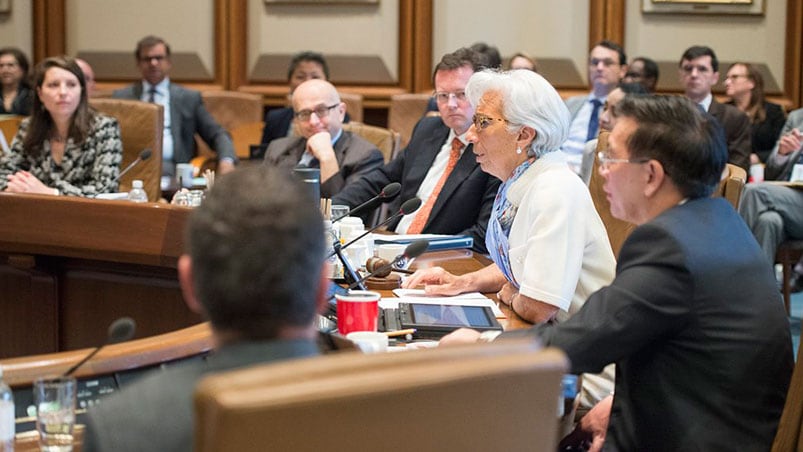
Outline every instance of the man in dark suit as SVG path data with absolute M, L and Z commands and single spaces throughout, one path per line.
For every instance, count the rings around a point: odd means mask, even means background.
M 293 56 L 289 65 L 287 74 L 290 96 L 292 96 L 296 88 L 302 83 L 308 80 L 315 79 L 329 80 L 329 70 L 327 62 L 322 54 L 310 51 L 302 51 Z M 261 151 L 254 154 L 251 158 L 262 158 L 267 147 L 273 140 L 294 135 L 292 130 L 294 115 L 292 106 L 281 108 L 276 108 L 269 110 L 265 117 L 265 123 L 261 143 Z M 348 111 L 343 122 L 348 124 L 349 118 Z
M 482 171 L 465 136 L 471 124 L 474 111 L 465 95 L 465 87 L 472 74 L 479 69 L 481 64 L 476 53 L 465 47 L 444 56 L 435 68 L 434 77 L 435 94 L 440 116 L 422 118 L 416 126 L 406 149 L 390 162 L 347 187 L 333 199 L 334 203 L 354 207 L 372 198 L 388 183 L 397 182 L 402 184 L 400 195 L 390 203 L 390 212 L 396 212 L 402 202 L 417 196 L 424 202 L 419 211 L 388 224 L 390 229 L 402 233 L 466 234 L 472 237 L 475 251 L 485 252 L 485 231 L 499 183 L 498 179 Z M 455 162 L 449 165 L 456 139 L 461 146 Z M 427 213 L 425 217 L 417 217 L 423 212 Z
M 164 129 L 162 155 L 163 161 L 163 175 L 172 176 L 175 172 L 175 163 L 187 163 L 196 156 L 195 134 L 197 133 L 218 156 L 218 172 L 222 174 L 233 170 L 236 159 L 232 141 L 229 135 L 212 117 L 205 108 L 199 92 L 187 89 L 170 81 L 169 72 L 171 65 L 169 45 L 160 37 L 148 36 L 138 42 L 135 55 L 143 80 L 113 93 L 114 98 L 139 100 L 158 103 L 164 106 Z
M 591 427 L 596 446 L 615 451 L 703 451 L 716 450 L 769 451 L 784 404 L 793 365 L 789 324 L 770 270 L 748 228 L 726 200 L 709 196 L 718 185 L 728 154 L 719 125 L 685 98 L 674 96 L 639 97 L 629 95 L 616 106 L 617 121 L 609 138 L 609 149 L 599 160 L 613 216 L 639 225 L 622 246 L 614 282 L 592 294 L 577 314 L 561 324 L 546 324 L 502 335 L 532 335 L 567 352 L 573 373 L 600 371 L 607 363 L 616 362 L 616 392 L 581 419 L 581 427 Z M 459 330 L 443 342 L 476 340 L 483 336 L 472 330 Z
M 181 255 L 178 266 L 180 284 L 187 305 L 210 320 L 216 350 L 208 357 L 154 372 L 110 395 L 89 411 L 83 451 L 193 451 L 193 393 L 196 382 L 207 374 L 273 361 L 317 355 L 315 314 L 325 308 L 328 283 L 324 263 L 324 234 L 322 218 L 317 208 L 301 208 L 313 202 L 300 181 L 286 172 L 260 165 L 245 168 L 235 174 L 223 176 L 212 188 L 201 206 L 194 210 L 188 223 L 188 254 Z
M 341 101 L 337 91 L 333 85 L 326 81 L 314 78 L 303 83 L 296 88 L 293 98 L 293 106 L 297 126 L 300 136 L 282 138 L 275 140 L 269 145 L 265 155 L 265 164 L 291 169 L 296 166 L 320 168 L 320 195 L 325 198 L 330 198 L 341 191 L 343 187 L 382 165 L 383 157 L 377 147 L 358 136 L 343 130 L 342 125 L 347 106 Z
M 712 87 L 718 83 L 719 75 L 718 71 L 719 63 L 713 49 L 705 46 L 692 46 L 684 52 L 679 63 L 679 73 L 680 81 L 684 88 L 686 96 L 719 121 L 725 133 L 729 155 L 728 162 L 744 169 L 749 173 L 751 146 L 751 125 L 749 117 L 735 107 L 717 102 L 712 95 Z
M 775 261 L 775 255 L 777 248 L 783 241 L 791 239 L 803 239 L 803 190 L 772 183 L 754 183 L 746 185 L 739 208 L 740 212 L 761 246 L 771 266 Z M 765 169 L 766 180 L 781 181 L 789 181 L 795 164 L 801 163 L 803 152 L 803 108 L 791 112 L 781 132 L 780 138 L 768 157 Z M 792 289 L 797 292 L 803 289 L 803 265 L 799 264 L 795 268 L 795 274 L 792 282 Z

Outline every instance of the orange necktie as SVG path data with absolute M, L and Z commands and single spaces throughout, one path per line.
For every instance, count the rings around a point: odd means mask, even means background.
M 458 138 L 455 138 L 452 143 L 451 151 L 449 157 L 446 167 L 442 175 L 433 189 L 426 203 L 419 210 L 407 230 L 407 234 L 420 234 L 423 230 L 427 222 L 433 207 L 441 190 L 460 157 L 460 152 L 464 145 Z

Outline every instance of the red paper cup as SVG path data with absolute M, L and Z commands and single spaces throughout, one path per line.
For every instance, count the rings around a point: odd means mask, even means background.
M 336 294 L 337 306 L 337 324 L 339 333 L 344 336 L 351 332 L 360 331 L 377 331 L 378 315 L 378 303 L 381 296 L 379 293 L 368 291 L 351 291 L 346 295 Z

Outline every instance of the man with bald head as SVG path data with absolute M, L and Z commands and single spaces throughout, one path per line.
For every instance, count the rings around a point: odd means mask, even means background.
M 93 97 L 96 89 L 95 76 L 94 72 L 91 66 L 85 60 L 78 58 L 74 59 L 78 65 L 83 72 L 86 84 L 87 96 L 89 97 Z
M 342 126 L 346 111 L 346 105 L 341 101 L 336 89 L 331 83 L 320 79 L 310 79 L 299 85 L 295 90 L 293 96 L 294 121 L 301 136 L 277 139 L 270 144 L 265 154 L 265 164 L 289 168 L 298 167 L 320 168 L 321 197 L 329 198 L 341 191 L 343 187 L 383 164 L 383 156 L 375 146 L 358 136 L 343 130 Z

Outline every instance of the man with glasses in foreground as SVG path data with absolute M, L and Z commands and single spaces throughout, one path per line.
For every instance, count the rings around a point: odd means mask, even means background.
M 312 79 L 302 83 L 295 89 L 292 100 L 296 125 L 301 136 L 280 138 L 272 141 L 265 153 L 265 164 L 289 168 L 298 167 L 320 168 L 321 197 L 330 198 L 340 192 L 344 187 L 382 165 L 383 156 L 376 146 L 356 135 L 342 129 L 346 111 L 346 104 L 342 102 L 335 87 L 329 82 L 319 79 Z
M 719 75 L 718 71 L 719 63 L 715 53 L 709 46 L 692 46 L 683 53 L 679 65 L 679 77 L 687 97 L 716 119 L 722 127 L 725 133 L 728 152 L 728 162 L 743 168 L 749 174 L 750 156 L 752 151 L 750 119 L 736 107 L 718 102 L 713 98 L 712 87 L 718 83 Z
M 614 282 L 592 294 L 576 314 L 564 322 L 505 333 L 499 338 L 530 335 L 567 352 L 572 373 L 597 372 L 610 362 L 616 363 L 616 385 L 612 403 L 596 407 L 610 415 L 594 417 L 602 422 L 581 425 L 594 440 L 592 449 L 631 451 L 640 450 L 661 451 L 712 450 L 769 451 L 784 404 L 793 365 L 789 324 L 770 270 L 751 232 L 725 199 L 711 197 L 728 157 L 721 127 L 688 100 L 678 96 L 628 97 L 616 105 L 617 120 L 609 139 L 609 148 L 601 157 L 601 171 L 613 216 L 638 225 L 621 248 Z M 464 328 L 443 339 L 443 343 L 478 341 L 481 333 Z
M 137 65 L 144 79 L 113 93 L 114 98 L 138 100 L 164 105 L 164 127 L 162 147 L 162 176 L 175 176 L 175 164 L 189 162 L 196 156 L 197 152 L 194 135 L 198 134 L 203 140 L 218 156 L 218 173 L 226 173 L 234 170 L 236 158 L 231 137 L 214 119 L 205 108 L 200 93 L 171 82 L 169 72 L 172 66 L 170 46 L 161 38 L 154 36 L 147 36 L 138 42 L 135 54 Z
M 603 106 L 609 93 L 614 89 L 625 74 L 627 68 L 625 52 L 621 46 L 608 40 L 603 40 L 594 46 L 589 54 L 588 67 L 588 79 L 592 91 L 587 95 L 576 96 L 565 100 L 571 116 L 571 123 L 568 138 L 561 149 L 567 154 L 570 168 L 580 175 L 582 158 L 586 142 L 597 138 L 599 128 L 599 121 Z
M 386 185 L 392 182 L 402 183 L 401 193 L 390 205 L 390 211 L 396 211 L 402 201 L 418 196 L 422 201 L 422 207 L 414 214 L 405 216 L 389 224 L 388 228 L 402 234 L 434 233 L 445 234 L 464 234 L 473 237 L 473 250 L 485 253 L 485 232 L 499 183 L 498 179 L 482 171 L 465 136 L 471 124 L 474 111 L 465 94 L 465 88 L 471 75 L 482 66 L 477 52 L 467 48 L 461 48 L 454 52 L 444 55 L 435 68 L 433 79 L 439 116 L 422 118 L 417 124 L 407 147 L 392 161 L 349 186 L 333 199 L 334 203 L 354 207 L 372 198 Z

